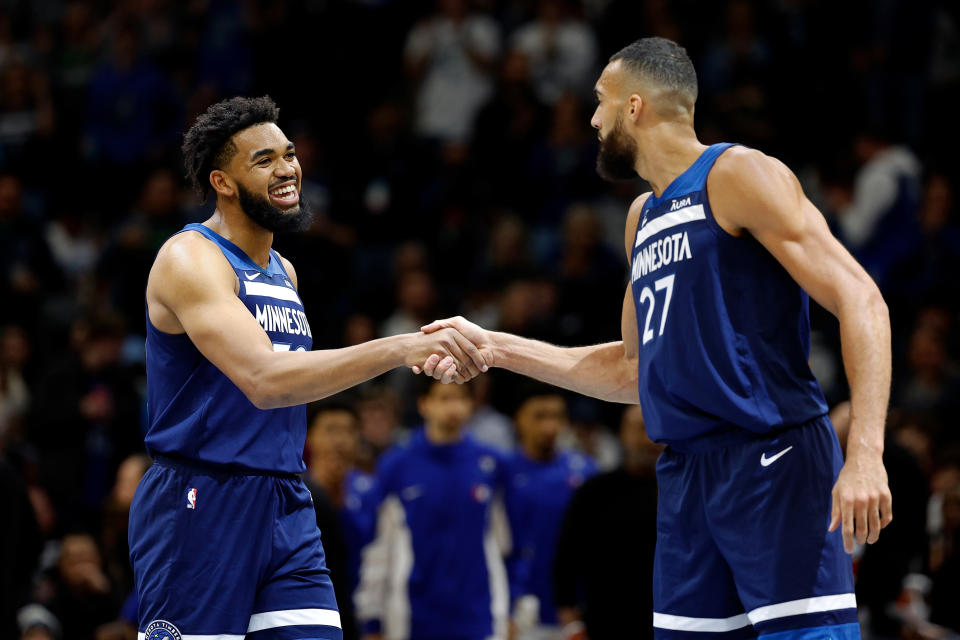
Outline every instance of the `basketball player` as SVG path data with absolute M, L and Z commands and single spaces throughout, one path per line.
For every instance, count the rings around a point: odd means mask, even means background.
M 599 173 L 609 179 L 645 178 L 654 190 L 635 199 L 627 217 L 625 244 L 632 275 L 622 309 L 623 341 L 586 347 L 562 348 L 480 328 L 460 318 L 434 322 L 425 331 L 454 326 L 486 353 L 488 363 L 605 400 L 642 404 L 650 438 L 668 446 L 658 463 L 658 540 L 654 576 L 654 632 L 660 638 L 753 637 L 848 639 L 859 637 L 850 557 L 854 543 L 872 543 L 892 518 L 890 494 L 881 457 L 890 379 L 890 330 L 887 309 L 875 284 L 835 239 L 787 166 L 759 151 L 729 144 L 702 145 L 694 134 L 693 119 L 698 80 L 685 50 L 667 39 L 645 37 L 613 55 L 595 86 L 598 104 L 590 124 L 600 132 Z M 825 399 L 807 364 L 809 334 L 807 293 L 838 318 L 853 410 L 845 461 L 828 417 Z
M 155 462 L 139 485 L 130 514 L 130 553 L 140 600 L 139 632 L 151 640 L 176 640 L 203 637 L 226 639 L 341 638 L 340 621 L 309 494 L 298 474 L 304 472 L 305 403 L 325 397 L 399 366 L 424 363 L 431 354 L 443 355 L 441 376 L 445 382 L 473 377 L 484 364 L 476 349 L 452 330 L 437 340 L 434 334 L 398 335 L 343 349 L 312 351 L 312 333 L 297 291 L 297 276 L 290 262 L 271 249 L 274 232 L 302 229 L 310 217 L 300 200 L 301 172 L 293 145 L 276 124 L 279 111 L 268 97 L 253 99 L 235 98 L 214 105 L 198 118 L 185 137 L 183 147 L 188 176 L 204 196 L 213 189 L 217 208 L 205 223 L 188 225 L 160 249 L 147 281 L 147 359 L 149 428 L 144 442 Z

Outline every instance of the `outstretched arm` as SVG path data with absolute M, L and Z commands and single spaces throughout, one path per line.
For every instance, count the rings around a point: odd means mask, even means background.
M 149 277 L 147 288 L 148 313 L 154 326 L 169 333 L 186 333 L 199 351 L 234 383 L 256 407 L 263 409 L 301 404 L 326 397 L 397 367 L 422 363 L 431 354 L 440 354 L 438 369 L 446 382 L 452 381 L 457 371 L 448 367 L 455 362 L 464 378 L 474 377 L 486 365 L 477 349 L 452 329 L 436 335 L 408 334 L 384 338 L 348 348 L 302 352 L 274 352 L 270 339 L 236 294 L 237 284 L 235 273 L 218 249 L 199 234 L 185 233 L 174 237 L 160 250 Z
M 460 317 L 436 321 L 423 328 L 424 332 L 431 333 L 444 328 L 455 328 L 480 349 L 489 365 L 499 367 L 586 395 L 609 401 L 634 404 L 638 403 L 637 373 L 638 337 L 632 289 L 628 286 L 624 296 L 621 317 L 621 329 L 622 337 L 620 341 L 581 347 L 561 347 L 507 333 L 488 331 Z M 625 233 L 625 246 L 628 262 L 632 253 L 634 235 L 642 207 L 648 193 L 635 200 L 628 214 Z M 432 374 L 432 365 L 438 358 L 426 362 L 424 368 L 427 374 Z
M 746 231 L 755 237 L 779 262 L 812 298 L 839 319 L 843 359 L 851 391 L 851 417 L 846 452 L 846 461 L 834 489 L 830 531 L 841 524 L 846 551 L 852 552 L 854 538 L 859 544 L 876 542 L 880 530 L 892 520 L 891 498 L 882 461 L 885 421 L 891 378 L 890 326 L 887 308 L 874 281 L 831 234 L 822 215 L 805 196 L 797 179 L 784 164 L 753 149 L 733 148 L 719 158 L 708 180 L 709 197 L 717 222 L 735 236 Z

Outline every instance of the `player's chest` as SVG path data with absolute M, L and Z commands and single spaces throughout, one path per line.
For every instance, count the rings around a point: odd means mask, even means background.
M 236 269 L 239 283 L 238 296 L 270 338 L 276 351 L 307 350 L 312 349 L 312 333 L 301 300 L 291 281 L 284 274 L 269 274 L 264 272 Z
M 446 521 L 459 522 L 466 520 L 482 521 L 497 490 L 496 477 L 492 469 L 488 469 L 482 460 L 474 461 L 424 461 L 409 470 L 398 489 L 398 496 L 403 505 L 408 518 L 421 522 L 441 523 Z
M 631 282 L 635 288 L 654 285 L 659 280 L 671 274 L 696 271 L 711 266 L 716 252 L 716 235 L 711 225 L 703 190 L 666 200 L 644 210 L 635 235 L 631 258 Z

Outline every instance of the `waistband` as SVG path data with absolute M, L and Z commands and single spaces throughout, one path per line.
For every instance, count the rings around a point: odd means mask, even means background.
M 155 453 L 152 457 L 155 465 L 174 469 L 194 472 L 198 471 L 209 474 L 221 476 L 261 476 L 288 479 L 301 479 L 300 475 L 296 473 L 270 470 L 260 470 L 228 465 L 223 465 Z
M 793 430 L 824 423 L 830 426 L 828 414 L 822 414 L 800 424 L 775 427 L 768 431 L 760 433 L 737 427 L 730 428 L 705 434 L 692 439 L 673 441 L 668 440 L 663 442 L 670 450 L 685 454 L 694 454 L 707 452 L 741 444 L 774 438 L 786 432 Z

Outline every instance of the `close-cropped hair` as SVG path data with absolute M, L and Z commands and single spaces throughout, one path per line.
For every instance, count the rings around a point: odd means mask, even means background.
M 620 60 L 625 69 L 641 79 L 654 85 L 665 93 L 667 97 L 680 106 L 692 111 L 698 94 L 698 86 L 695 68 L 685 49 L 672 40 L 659 37 L 649 37 L 637 40 L 611 56 L 610 62 Z

